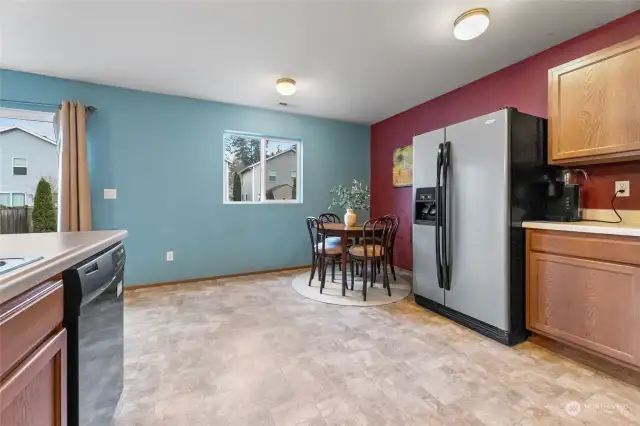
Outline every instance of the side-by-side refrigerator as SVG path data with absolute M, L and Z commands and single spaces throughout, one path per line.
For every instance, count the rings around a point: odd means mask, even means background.
M 547 184 L 555 169 L 546 165 L 546 120 L 519 112 L 511 107 L 496 112 L 414 137 L 413 142 L 414 191 L 413 228 L 413 291 L 418 304 L 471 328 L 502 343 L 512 345 L 526 339 L 525 318 L 525 230 L 520 226 L 523 220 L 543 219 Z

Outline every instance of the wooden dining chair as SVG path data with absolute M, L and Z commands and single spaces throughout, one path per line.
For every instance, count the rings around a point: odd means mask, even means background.
M 331 213 L 323 213 L 319 215 L 318 219 L 319 219 L 321 223 L 341 223 L 341 219 L 340 218 L 337 214 Z M 327 236 L 326 241 L 332 244 L 340 244 L 341 242 L 341 238 L 339 237 L 328 237 Z
M 310 286 L 315 275 L 316 269 L 318 272 L 318 276 L 321 282 L 320 289 L 321 294 L 325 286 L 327 261 L 330 261 L 332 266 L 332 282 L 335 281 L 335 265 L 336 261 L 340 261 L 342 252 L 342 248 L 340 244 L 332 244 L 322 237 L 325 232 L 323 224 L 319 219 L 312 217 L 307 217 L 306 222 L 312 250 L 312 269 L 310 274 L 309 285 Z
M 324 213 L 319 215 L 318 219 L 323 223 L 341 223 L 340 217 L 336 214 L 332 213 Z
M 362 264 L 363 287 L 363 298 L 366 302 L 367 292 L 367 285 L 368 277 L 367 266 L 370 265 L 371 283 L 372 288 L 376 279 L 377 261 L 383 262 L 383 288 L 386 288 L 389 296 L 391 296 L 390 286 L 387 267 L 388 258 L 385 254 L 389 246 L 389 241 L 393 227 L 393 220 L 387 216 L 368 220 L 363 226 L 362 243 L 353 246 L 349 249 L 351 280 L 351 290 L 354 290 L 354 263 L 358 263 Z
M 388 250 L 385 252 L 388 257 L 388 264 L 390 267 L 394 282 L 396 281 L 396 276 L 394 264 L 394 253 L 395 241 L 396 237 L 399 227 L 400 220 L 398 216 L 390 214 L 384 216 L 393 219 L 393 226 L 390 237 L 389 242 Z

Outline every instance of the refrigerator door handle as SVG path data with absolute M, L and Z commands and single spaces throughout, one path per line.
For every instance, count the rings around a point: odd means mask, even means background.
M 443 177 L 442 192 L 442 219 L 441 223 L 442 229 L 442 244 L 441 248 L 442 266 L 442 273 L 444 286 L 445 290 L 450 290 L 451 284 L 449 257 L 449 249 L 448 244 L 449 236 L 449 232 L 447 224 L 448 213 L 448 201 L 451 195 L 450 191 L 448 191 L 448 178 L 450 167 L 450 160 L 451 142 L 445 142 L 443 150 L 443 166 L 442 173 Z
M 436 167 L 437 174 L 435 191 L 436 189 L 436 216 L 435 237 L 436 259 L 436 268 L 439 288 L 444 288 L 444 283 L 442 271 L 441 246 L 441 237 L 440 230 L 442 218 L 441 207 L 442 207 L 441 194 L 441 174 L 443 163 L 443 145 L 442 143 L 438 145 L 437 158 L 437 169 Z

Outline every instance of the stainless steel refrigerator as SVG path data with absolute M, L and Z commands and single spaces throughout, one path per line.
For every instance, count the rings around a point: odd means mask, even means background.
M 525 318 L 525 234 L 521 221 L 543 219 L 547 183 L 553 179 L 554 169 L 546 165 L 546 120 L 506 108 L 496 112 L 417 136 L 413 140 L 414 193 L 413 214 L 413 289 L 416 303 L 510 346 L 526 339 Z

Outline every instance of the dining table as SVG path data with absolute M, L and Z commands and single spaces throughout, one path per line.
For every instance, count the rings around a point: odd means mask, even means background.
M 347 240 L 351 238 L 358 238 L 363 236 L 364 225 L 357 225 L 349 226 L 343 223 L 323 223 L 323 229 L 322 231 L 325 237 L 341 237 L 341 261 L 342 283 L 342 295 L 345 296 L 347 283 Z M 367 229 L 368 233 L 371 228 L 368 225 Z

